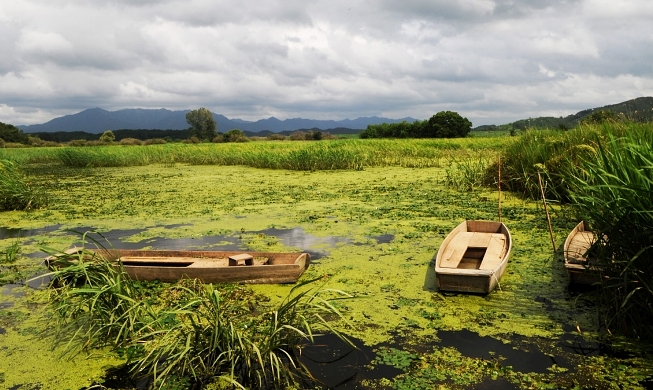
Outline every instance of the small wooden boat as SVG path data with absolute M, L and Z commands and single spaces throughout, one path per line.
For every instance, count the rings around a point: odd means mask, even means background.
M 582 220 L 569 234 L 564 244 L 564 256 L 565 266 L 569 279 L 570 284 L 577 284 L 590 285 L 600 281 L 601 277 L 598 269 L 592 267 L 593 258 L 587 254 L 589 250 L 596 241 L 597 237 L 589 228 L 588 224 Z
M 89 255 L 96 254 L 107 260 L 122 264 L 125 271 L 132 279 L 143 280 L 157 280 L 165 282 L 173 282 L 183 278 L 198 279 L 205 283 L 254 283 L 259 284 L 270 283 L 295 283 L 310 263 L 310 255 L 306 253 L 278 253 L 223 251 L 158 250 L 133 250 L 111 249 L 92 250 L 84 249 Z M 49 267 L 56 266 L 57 256 L 52 256 L 45 260 Z M 69 255 L 81 253 L 81 248 L 73 248 L 65 252 Z
M 498 284 L 505 271 L 512 247 L 512 240 L 510 232 L 504 224 L 499 222 L 467 220 L 459 225 L 445 238 L 436 255 L 435 264 L 436 281 L 440 290 L 476 293 L 490 293 Z

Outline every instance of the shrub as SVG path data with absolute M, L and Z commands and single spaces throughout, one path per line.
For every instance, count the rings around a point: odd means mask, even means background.
M 124 138 L 119 141 L 120 146 L 121 145 L 141 145 L 142 143 L 142 141 L 138 139 L 134 138 Z
M 164 139 L 160 138 L 155 138 L 151 139 L 148 139 L 144 141 L 143 140 L 143 145 L 147 145 L 166 144 L 167 142 L 169 142 Z
M 274 134 L 269 134 L 267 137 L 268 140 L 285 140 L 286 138 L 283 134 L 273 133 Z
M 72 140 L 68 142 L 68 145 L 71 146 L 77 147 L 81 146 L 85 146 L 87 145 L 87 141 L 83 139 L 78 139 L 80 140 Z
M 298 130 L 289 135 L 288 138 L 291 140 L 305 140 L 306 138 L 306 133 Z

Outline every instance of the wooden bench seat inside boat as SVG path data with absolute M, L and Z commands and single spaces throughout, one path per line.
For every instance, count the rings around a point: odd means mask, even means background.
M 447 268 L 458 268 L 466 255 L 474 252 L 480 255 L 476 261 L 479 264 L 473 268 L 488 270 L 494 269 L 500 264 L 505 248 L 505 235 L 497 233 L 475 232 L 461 232 L 456 235 L 448 245 L 445 253 L 440 262 L 440 267 Z M 462 267 L 467 269 L 467 266 Z

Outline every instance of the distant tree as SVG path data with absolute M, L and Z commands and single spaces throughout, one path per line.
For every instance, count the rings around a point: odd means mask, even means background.
M 214 138 L 213 142 L 246 142 L 250 140 L 243 131 L 238 129 L 233 129 L 228 131 L 224 134 L 218 136 Z
M 102 142 L 106 143 L 110 143 L 114 142 L 116 138 L 114 134 L 111 130 L 107 130 L 100 136 L 99 140 Z
M 201 108 L 189 111 L 186 115 L 186 119 L 190 127 L 191 135 L 205 141 L 212 141 L 217 135 L 217 125 L 212 113 L 207 108 Z
M 458 113 L 451 111 L 440 111 L 429 119 L 423 137 L 436 138 L 443 138 L 466 137 L 469 133 L 471 131 L 472 123 L 466 118 L 461 117 Z
M 13 125 L 0 122 L 0 139 L 2 139 L 6 142 L 19 143 L 26 144 L 28 141 L 28 136 L 20 129 Z

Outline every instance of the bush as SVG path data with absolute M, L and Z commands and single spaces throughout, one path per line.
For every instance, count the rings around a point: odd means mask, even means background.
M 151 139 L 148 139 L 144 141 L 143 140 L 143 145 L 147 145 L 166 144 L 167 142 L 169 142 L 164 139 L 160 138 L 155 138 Z
M 201 143 L 201 140 L 199 138 L 195 136 L 191 136 L 190 138 L 183 140 L 182 139 L 182 143 L 189 144 L 196 144 Z
M 230 130 L 224 134 L 219 136 L 214 139 L 218 139 L 218 141 L 213 141 L 216 142 L 245 142 L 249 141 L 248 137 L 246 136 L 244 132 L 238 129 L 233 129 L 231 130 Z
M 118 142 L 121 145 L 141 145 L 142 143 L 142 141 L 138 139 L 134 138 L 124 138 Z
M 285 140 L 286 138 L 283 134 L 273 133 L 274 134 L 270 134 L 266 137 L 267 139 L 268 140 Z
M 294 141 L 299 140 L 305 140 L 306 138 L 306 133 L 302 131 L 296 131 L 294 132 L 288 136 L 289 139 Z
M 76 147 L 85 146 L 87 145 L 87 141 L 83 139 L 80 139 L 76 140 L 72 140 L 68 142 L 68 145 L 71 146 Z

